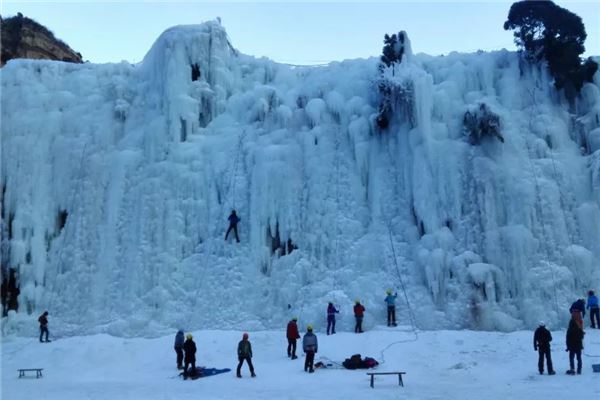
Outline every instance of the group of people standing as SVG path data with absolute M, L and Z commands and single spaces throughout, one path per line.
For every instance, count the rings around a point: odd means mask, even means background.
M 196 368 L 196 354 L 197 348 L 191 333 L 186 334 L 184 342 L 184 332 L 180 329 L 175 336 L 174 347 L 175 353 L 176 351 L 177 368 L 183 370 L 182 374 L 185 380 L 191 377 L 197 376 L 198 372 Z M 251 359 L 252 359 L 252 347 L 250 342 L 248 333 L 244 333 L 242 339 L 238 344 L 237 352 L 238 356 L 237 377 L 241 379 L 241 368 L 245 360 L 249 367 L 251 373 L 251 377 L 256 377 Z
M 592 329 L 600 329 L 599 305 L 598 298 L 591 289 L 588 293 L 587 305 L 583 298 L 578 299 L 571 305 L 570 309 L 571 317 L 566 334 L 566 350 L 569 354 L 569 364 L 570 368 L 566 373 L 570 375 L 582 374 L 582 361 L 581 354 L 583 349 L 584 327 L 584 320 L 586 309 L 590 309 L 590 325 Z M 550 344 L 552 340 L 552 336 L 550 332 L 546 327 L 544 322 L 540 322 L 539 326 L 534 333 L 534 350 L 538 351 L 539 355 L 538 362 L 538 369 L 540 374 L 544 374 L 544 359 L 546 360 L 547 370 L 549 375 L 555 375 L 551 357 Z M 575 369 L 575 359 L 577 359 L 577 369 Z

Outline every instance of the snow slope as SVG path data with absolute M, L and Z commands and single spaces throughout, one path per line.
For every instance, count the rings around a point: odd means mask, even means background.
M 151 339 L 112 337 L 104 334 L 64 338 L 45 345 L 32 338 L 12 338 L 3 340 L 2 385 L 2 398 L 16 400 L 43 398 L 49 400 L 88 399 L 175 399 L 188 398 L 221 399 L 362 399 L 366 398 L 435 400 L 523 399 L 538 400 L 576 398 L 593 399 L 600 395 L 599 375 L 592 372 L 591 363 L 600 359 L 583 355 L 583 375 L 569 376 L 563 373 L 568 367 L 568 357 L 564 350 L 564 331 L 554 331 L 553 357 L 557 376 L 539 375 L 537 371 L 537 353 L 532 348 L 532 332 L 499 333 L 464 331 L 438 331 L 420 332 L 416 343 L 409 327 L 401 327 L 394 330 L 377 326 L 374 331 L 359 335 L 343 332 L 329 337 L 317 332 L 319 340 L 319 356 L 339 362 L 356 353 L 382 360 L 381 353 L 387 346 L 398 341 L 405 341 L 391 346 L 383 353 L 385 362 L 378 367 L 378 371 L 406 371 L 403 389 L 395 376 L 378 377 L 372 390 L 365 370 L 328 369 L 309 374 L 303 371 L 303 355 L 293 361 L 287 358 L 285 334 L 281 331 L 250 332 L 257 378 L 251 379 L 246 365 L 242 369 L 242 380 L 235 378 L 237 342 L 241 339 L 241 331 L 197 331 L 194 336 L 198 349 L 198 365 L 233 369 L 230 373 L 192 381 L 181 381 L 175 366 L 175 354 L 172 348 L 174 335 Z M 600 331 L 590 329 L 586 336 L 586 354 L 600 356 Z M 18 379 L 16 368 L 44 367 L 44 379 Z
M 34 318 L 47 308 L 56 331 L 63 335 L 104 332 L 122 336 L 163 334 L 184 324 L 191 329 L 278 329 L 293 313 L 321 327 L 329 299 L 342 307 L 340 329 L 351 329 L 353 299 L 360 298 L 368 311 L 367 328 L 384 315 L 384 291 L 389 287 L 399 290 L 400 320 L 410 322 L 409 298 L 419 327 L 514 330 L 533 326 L 540 318 L 557 323 L 566 323 L 568 305 L 588 288 L 600 288 L 600 94 L 598 75 L 572 107 L 555 91 L 546 72 L 522 65 L 517 54 L 505 51 L 435 57 L 408 54 L 389 79 L 410 90 L 395 94 L 396 114 L 388 132 L 379 133 L 374 122 L 379 105 L 377 59 L 351 60 L 320 67 L 297 67 L 242 55 L 231 47 L 224 29 L 215 21 L 196 26 L 179 26 L 162 33 L 141 64 L 78 65 L 56 62 L 13 60 L 2 70 L 2 214 L 3 264 L 19 271 L 19 311 L 2 320 L 3 333 L 33 334 Z M 468 143 L 463 126 L 464 114 L 484 104 L 499 117 L 504 144 L 492 137 L 475 146 Z M 231 208 L 239 213 L 241 244 L 222 241 Z M 277 232 L 281 243 L 290 238 L 299 248 L 285 257 L 271 251 Z M 200 79 L 191 80 L 196 67 Z

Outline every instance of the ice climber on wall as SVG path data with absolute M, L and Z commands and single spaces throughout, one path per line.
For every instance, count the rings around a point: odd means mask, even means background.
M 236 240 L 238 243 L 240 242 L 238 234 L 237 225 L 240 220 L 241 220 L 237 215 L 235 210 L 232 210 L 230 216 L 228 217 L 229 223 L 229 227 L 227 231 L 225 237 L 226 241 L 231 230 L 233 230 Z

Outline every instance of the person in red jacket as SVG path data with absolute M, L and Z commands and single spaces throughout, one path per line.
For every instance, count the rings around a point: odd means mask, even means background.
M 300 337 L 297 325 L 297 317 L 293 317 L 291 321 L 287 324 L 287 337 L 288 343 L 287 352 L 289 358 L 290 356 L 292 360 L 297 359 L 296 352 L 297 341 Z
M 356 321 L 355 329 L 355 333 L 363 333 L 362 327 L 362 323 L 364 315 L 365 307 L 361 304 L 359 299 L 356 299 L 354 308 L 354 312 Z

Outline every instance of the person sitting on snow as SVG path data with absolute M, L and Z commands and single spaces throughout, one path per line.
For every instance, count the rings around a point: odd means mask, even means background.
M 392 291 L 393 290 L 389 289 L 386 292 L 387 296 L 384 301 L 386 302 L 387 306 L 387 323 L 388 327 L 391 326 L 397 326 L 396 322 L 395 309 L 395 303 L 397 296 L 397 292 L 392 295 Z
M 196 359 L 195 355 L 197 349 L 191 333 L 186 334 L 186 340 L 183 345 L 183 349 L 185 353 L 184 359 L 185 363 L 183 373 L 184 379 L 187 379 L 188 376 L 192 376 L 196 375 Z M 191 365 L 191 369 L 188 373 L 188 366 Z
M 227 231 L 225 237 L 226 241 L 231 230 L 234 232 L 236 240 L 238 243 L 240 242 L 237 229 L 237 225 L 240 220 L 241 220 L 237 215 L 235 210 L 232 210 L 230 216 L 228 217 L 229 223 L 229 227 Z
M 314 373 L 314 359 L 315 355 L 318 351 L 318 343 L 317 336 L 313 332 L 312 325 L 308 325 L 306 334 L 304 335 L 303 342 L 303 350 L 306 355 L 304 368 L 305 372 Z

